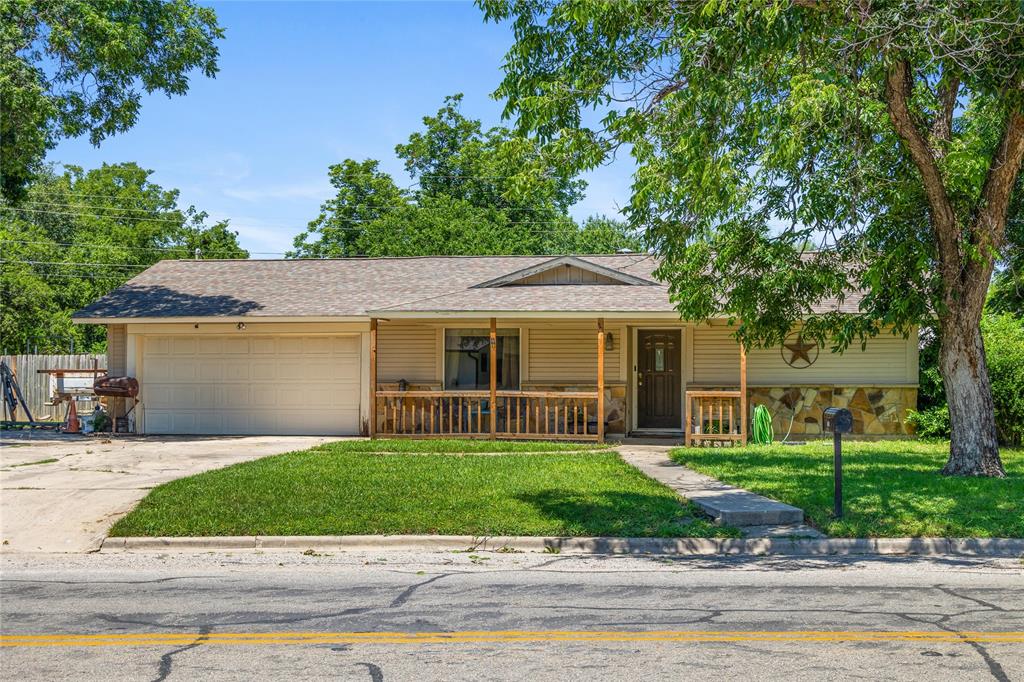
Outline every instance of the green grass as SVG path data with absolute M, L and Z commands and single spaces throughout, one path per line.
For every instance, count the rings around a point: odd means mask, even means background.
M 402 453 L 514 453 L 584 451 L 608 449 L 611 445 L 588 442 L 490 440 L 482 439 L 386 439 L 382 440 L 358 440 L 338 441 L 328 445 L 334 452 L 379 452 Z
M 542 451 L 534 445 L 515 443 L 516 448 L 534 448 L 530 454 L 427 454 L 427 448 L 439 441 L 374 441 L 380 450 L 411 446 L 417 456 L 353 451 L 353 442 L 332 443 L 309 450 L 270 457 L 192 476 L 157 487 L 110 531 L 115 536 L 315 535 L 376 534 L 427 534 L 694 537 L 738 534 L 735 529 L 721 528 L 698 516 L 694 507 L 621 460 L 615 452 L 576 454 Z M 459 441 L 459 452 L 474 442 Z
M 843 443 L 844 499 L 844 519 L 832 519 L 833 473 L 831 440 L 800 446 L 752 446 L 745 448 L 681 448 L 672 452 L 673 460 L 736 486 L 803 508 L 814 525 L 833 537 L 1024 537 L 1024 449 L 1003 449 L 1001 454 L 1007 474 L 1006 479 L 944 477 L 939 473 L 948 455 L 948 443 L 909 441 L 849 442 Z

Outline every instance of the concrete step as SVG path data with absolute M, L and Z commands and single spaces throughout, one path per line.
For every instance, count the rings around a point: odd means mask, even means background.
M 803 510 L 727 484 L 677 464 L 667 457 L 668 447 L 636 445 L 618 448 L 623 459 L 654 479 L 668 486 L 696 505 L 719 524 L 742 527 L 800 524 L 805 520 Z

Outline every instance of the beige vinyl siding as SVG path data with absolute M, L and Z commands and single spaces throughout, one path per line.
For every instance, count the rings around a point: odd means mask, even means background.
M 779 348 L 755 349 L 749 350 L 747 359 L 748 385 L 781 385 L 826 383 L 843 384 L 913 384 L 917 382 L 916 334 L 907 339 L 884 334 L 868 341 L 865 351 L 855 345 L 842 354 L 832 354 L 827 347 L 822 349 L 816 362 L 808 368 L 794 369 L 785 363 Z M 693 384 L 739 385 L 739 352 L 737 342 L 730 336 L 734 328 L 724 324 L 698 325 L 693 330 Z
M 435 382 L 440 377 L 438 351 L 438 328 L 429 324 L 381 322 L 378 327 L 378 382 L 393 382 L 404 379 L 410 382 Z
M 596 324 L 567 325 L 534 326 L 528 329 L 529 337 L 526 375 L 531 383 L 583 382 L 592 383 L 597 379 L 597 355 Z M 625 341 L 624 327 L 606 325 L 606 332 L 613 334 L 614 347 L 612 351 L 605 351 L 605 382 L 620 381 L 622 346 Z
M 822 348 L 816 362 L 809 367 L 802 369 L 791 368 L 785 362 L 779 348 L 752 350 L 748 355 L 748 384 L 811 383 L 857 384 L 861 385 L 917 383 L 916 368 L 908 366 L 909 358 L 913 357 L 908 351 L 908 344 L 916 344 L 916 335 L 910 339 L 884 334 L 869 340 L 863 351 L 858 343 L 850 347 L 843 354 L 832 353 L 828 347 Z
M 598 284 L 621 285 L 621 282 L 605 275 L 580 268 L 563 266 L 546 270 L 524 278 L 515 283 L 519 285 L 545 285 L 568 284 Z
M 698 325 L 694 328 L 692 336 L 693 370 L 692 382 L 698 384 L 719 384 L 726 385 L 739 384 L 740 377 L 739 366 L 740 361 L 739 348 L 735 340 L 730 337 L 733 328 L 726 325 L 717 324 L 713 326 Z
M 108 324 L 107 329 L 107 368 L 111 376 L 124 376 L 127 372 L 127 333 L 125 324 Z

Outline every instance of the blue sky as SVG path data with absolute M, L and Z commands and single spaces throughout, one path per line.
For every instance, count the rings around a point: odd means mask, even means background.
M 502 78 L 501 63 L 512 37 L 509 27 L 484 23 L 482 14 L 471 2 L 212 2 L 227 35 L 221 45 L 220 72 L 214 80 L 195 74 L 187 96 L 170 98 L 161 94 L 145 97 L 138 125 L 94 149 L 85 138 L 63 141 L 48 157 L 50 161 L 94 167 L 106 162 L 135 161 L 154 172 L 153 180 L 165 187 L 180 189 L 182 205 L 193 204 L 216 219 L 229 218 L 243 245 L 257 257 L 275 257 L 291 247 L 292 240 L 318 212 L 319 204 L 333 193 L 327 181 L 327 167 L 345 158 L 377 158 L 402 186 L 410 184 L 393 147 L 422 125 L 421 118 L 438 110 L 445 95 L 464 92 L 463 112 L 490 125 L 500 123 L 501 103 L 489 97 Z M 627 201 L 631 169 L 625 161 L 584 176 L 590 183 L 586 198 L 571 211 L 579 219 L 598 212 L 613 215 Z

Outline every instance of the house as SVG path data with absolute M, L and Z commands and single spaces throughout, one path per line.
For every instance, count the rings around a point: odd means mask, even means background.
M 856 432 L 877 437 L 907 434 L 906 411 L 916 406 L 918 372 L 917 339 L 884 334 L 841 355 L 805 343 L 795 333 L 782 348 L 742 350 L 725 320 L 683 321 L 672 307 L 666 286 L 652 275 L 658 262 L 648 254 L 591 256 L 438 257 L 316 260 L 168 260 L 157 264 L 73 316 L 76 323 L 107 325 L 110 372 L 138 378 L 141 402 L 133 414 L 138 432 L 157 434 L 348 434 L 597 439 L 628 434 L 685 434 L 690 440 L 745 440 L 750 406 L 764 403 L 772 413 L 777 434 L 820 434 L 822 408 L 838 404 L 854 411 Z M 859 300 L 852 297 L 822 307 L 853 312 Z

